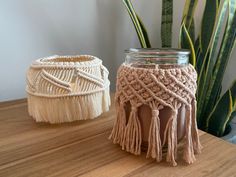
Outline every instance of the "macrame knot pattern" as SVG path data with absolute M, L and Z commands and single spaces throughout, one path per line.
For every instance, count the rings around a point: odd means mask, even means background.
M 155 159 L 159 163 L 163 158 L 162 150 L 164 145 L 167 144 L 167 150 L 166 161 L 171 163 L 175 167 L 177 165 L 176 161 L 177 157 L 177 121 L 180 108 L 186 108 L 185 123 L 185 138 L 183 159 L 189 164 L 193 163 L 196 159 L 194 154 L 200 153 L 202 148 L 199 139 L 196 121 L 196 100 L 195 95 L 197 87 L 196 82 L 197 78 L 197 74 L 192 65 L 187 65 L 182 67 L 163 69 L 159 68 L 151 69 L 134 67 L 130 65 L 124 64 L 119 67 L 117 78 L 116 93 L 115 97 L 116 102 L 117 118 L 114 124 L 113 129 L 109 137 L 113 142 L 121 145 L 122 149 L 137 155 L 141 154 L 142 134 L 142 129 L 138 115 L 138 110 L 141 105 L 149 105 L 152 111 L 152 116 L 149 129 L 148 146 L 146 158 L 150 157 Z M 160 121 L 159 112 L 165 107 L 169 107 L 172 111 L 165 128 L 163 141 L 161 140 L 160 133 Z M 125 110 L 125 107 L 128 102 L 131 106 L 131 110 L 128 116 Z
M 93 56 L 88 55 L 68 56 L 56 56 L 58 55 L 36 60 L 30 67 L 27 73 L 27 85 L 26 90 L 28 94 L 28 110 L 30 115 L 38 122 L 60 123 L 65 122 L 69 122 L 77 120 L 81 120 L 92 119 L 98 116 L 102 113 L 109 110 L 110 102 L 109 83 L 108 76 L 109 72 L 102 64 L 101 60 Z
M 152 117 L 158 117 L 159 115 L 159 110 L 154 110 L 156 109 L 152 110 Z

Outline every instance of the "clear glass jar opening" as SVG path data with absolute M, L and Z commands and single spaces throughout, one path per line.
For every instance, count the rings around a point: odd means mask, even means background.
M 189 57 L 190 51 L 188 50 L 183 49 L 165 48 L 160 49 L 158 48 L 132 48 L 125 51 L 126 56 L 125 60 L 125 64 L 131 65 L 132 67 L 151 68 L 171 68 L 182 67 L 188 64 L 189 62 Z

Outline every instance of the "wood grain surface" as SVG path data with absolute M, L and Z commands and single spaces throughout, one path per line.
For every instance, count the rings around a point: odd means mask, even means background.
M 177 167 L 172 167 L 167 162 L 157 163 L 151 159 L 145 159 L 145 152 L 140 156 L 135 156 L 121 150 L 119 146 L 111 143 L 108 139 L 115 117 L 115 112 L 113 104 L 110 111 L 93 120 L 54 125 L 43 123 L 35 123 L 33 119 L 27 114 L 27 105 L 26 100 L 18 100 L 10 102 L 0 103 L 0 177 L 6 177 L 11 176 L 16 177 L 20 176 L 25 177 L 37 177 L 56 176 L 69 177 L 73 176 L 96 177 L 119 177 L 123 176 L 148 177 L 220 177 L 236 177 L 236 146 L 203 132 L 200 132 L 200 139 L 204 147 L 202 154 L 197 156 L 197 161 L 191 165 L 187 165 L 179 158 Z M 181 148 L 179 154 L 181 156 Z

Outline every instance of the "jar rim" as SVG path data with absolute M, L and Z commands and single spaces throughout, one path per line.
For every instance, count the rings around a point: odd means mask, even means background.
M 127 54 L 140 54 L 157 55 L 189 55 L 190 53 L 191 52 L 187 49 L 170 48 L 129 48 L 131 49 L 126 49 L 125 52 Z

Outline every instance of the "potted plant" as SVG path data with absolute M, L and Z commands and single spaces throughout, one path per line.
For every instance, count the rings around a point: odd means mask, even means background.
M 235 45 L 236 29 L 236 1 L 232 0 L 218 1 L 206 0 L 204 11 L 201 24 L 201 31 L 195 32 L 194 14 L 198 1 L 196 0 L 186 0 L 180 29 L 179 42 L 179 48 L 191 50 L 190 62 L 195 68 L 198 74 L 198 79 L 197 83 L 198 87 L 196 96 L 197 98 L 197 122 L 200 129 L 220 137 L 230 132 L 230 122 L 236 113 L 236 81 L 234 81 L 231 87 L 224 93 L 222 93 L 222 82 L 228 61 Z M 162 47 L 169 48 L 171 47 L 172 24 L 173 8 L 173 0 L 162 0 L 162 18 L 161 33 Z M 145 25 L 143 23 L 135 11 L 130 0 L 123 0 L 124 3 L 133 23 L 139 39 L 142 48 L 152 48 Z M 224 33 L 221 40 L 220 33 Z M 195 33 L 199 34 L 195 37 Z M 226 20 L 226 26 L 224 24 Z

